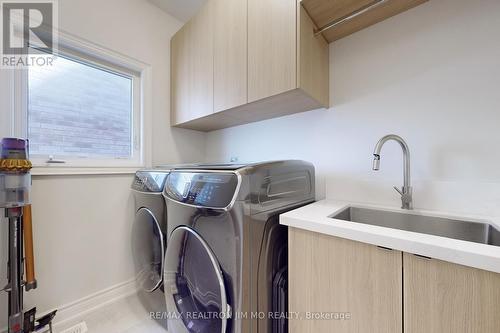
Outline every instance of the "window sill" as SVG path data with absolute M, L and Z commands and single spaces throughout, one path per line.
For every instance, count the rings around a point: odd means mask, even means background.
M 31 171 L 32 176 L 60 176 L 83 175 L 129 175 L 135 174 L 137 170 L 141 169 L 143 167 L 99 167 L 101 168 L 95 167 L 45 167 L 41 166 L 39 167 L 35 166 Z

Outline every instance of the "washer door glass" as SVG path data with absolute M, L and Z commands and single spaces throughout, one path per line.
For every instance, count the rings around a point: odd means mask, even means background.
M 223 275 L 219 264 L 214 254 L 202 237 L 189 227 L 182 226 L 174 230 L 169 240 L 165 263 L 164 286 L 169 319 L 169 333 L 226 333 L 227 320 L 232 315 L 227 301 Z
M 151 211 L 143 207 L 137 211 L 132 233 L 133 240 L 132 244 L 134 261 L 136 272 L 136 279 L 140 287 L 147 292 L 153 292 L 161 285 L 162 281 L 164 257 L 165 252 L 164 243 L 164 238 L 157 220 Z

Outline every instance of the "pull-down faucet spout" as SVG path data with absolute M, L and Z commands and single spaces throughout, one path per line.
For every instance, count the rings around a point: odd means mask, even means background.
M 401 195 L 402 205 L 402 209 L 413 209 L 412 192 L 410 173 L 410 153 L 409 148 L 406 142 L 400 136 L 391 134 L 383 137 L 379 141 L 376 146 L 374 151 L 373 170 L 378 171 L 380 168 L 380 155 L 383 145 L 388 141 L 395 141 L 399 143 L 401 147 L 403 152 L 404 172 L 403 171 L 404 184 L 402 188 L 394 187 L 395 190 Z

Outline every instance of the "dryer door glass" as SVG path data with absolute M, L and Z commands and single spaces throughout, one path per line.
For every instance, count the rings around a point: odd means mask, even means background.
M 157 220 L 151 211 L 145 208 L 141 208 L 136 214 L 132 234 L 133 240 L 132 244 L 134 261 L 136 272 L 136 279 L 140 287 L 147 292 L 152 292 L 160 286 L 162 281 L 164 257 L 165 252 L 164 245 L 164 238 Z
M 228 319 L 232 315 L 227 300 L 223 274 L 219 264 L 213 252 L 202 237 L 189 227 L 181 226 L 174 230 L 169 240 L 165 263 L 164 286 L 169 319 L 169 333 L 225 333 Z

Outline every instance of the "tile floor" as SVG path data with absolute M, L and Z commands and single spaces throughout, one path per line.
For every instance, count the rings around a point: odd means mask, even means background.
M 88 329 L 88 333 L 166 333 L 166 331 L 157 321 L 150 319 L 149 313 L 142 304 L 138 296 L 134 295 L 110 304 L 103 307 L 97 311 L 91 312 L 85 315 L 77 320 L 64 323 L 64 325 L 59 325 L 53 330 L 57 333 L 82 321 L 86 322 Z

